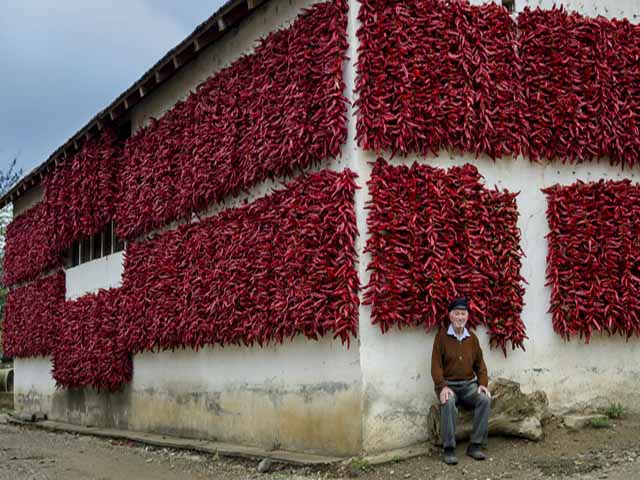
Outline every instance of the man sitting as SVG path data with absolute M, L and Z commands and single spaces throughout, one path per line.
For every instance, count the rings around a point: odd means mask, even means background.
M 475 334 L 468 331 L 465 327 L 469 316 L 467 299 L 459 298 L 451 302 L 448 307 L 450 324 L 447 329 L 441 328 L 434 341 L 432 354 L 431 373 L 441 405 L 441 429 L 444 451 L 444 462 L 452 466 L 459 462 L 455 454 L 456 442 L 455 438 L 457 406 L 474 409 L 473 430 L 466 454 L 478 461 L 486 458 L 480 447 L 487 442 L 491 395 L 488 389 L 488 374 L 479 342 Z

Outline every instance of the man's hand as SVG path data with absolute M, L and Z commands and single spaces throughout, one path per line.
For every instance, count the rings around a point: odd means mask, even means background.
M 448 401 L 449 397 L 453 397 L 454 393 L 449 387 L 445 386 L 441 391 L 439 397 L 441 404 L 445 404 Z
M 478 389 L 478 393 L 486 395 L 489 398 L 491 398 L 491 394 L 487 387 L 483 386 L 479 386 Z

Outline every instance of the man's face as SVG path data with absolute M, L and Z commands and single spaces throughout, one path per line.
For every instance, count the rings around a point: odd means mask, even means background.
M 451 323 L 455 329 L 460 330 L 464 328 L 467 322 L 468 318 L 468 311 L 465 309 L 461 309 L 457 308 L 449 312 L 449 318 Z

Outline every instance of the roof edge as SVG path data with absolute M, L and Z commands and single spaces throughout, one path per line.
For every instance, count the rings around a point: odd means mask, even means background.
M 105 108 L 92 118 L 69 139 L 52 153 L 46 160 L 23 177 L 11 188 L 0 197 L 0 209 L 12 203 L 28 190 L 40 184 L 45 175 L 54 169 L 61 160 L 79 151 L 87 139 L 97 136 L 106 126 L 115 124 L 121 119 L 136 105 L 169 79 L 191 61 L 204 49 L 214 43 L 251 14 L 261 5 L 270 0 L 229 0 L 206 20 L 194 29 L 192 33 L 167 53 L 136 81 Z

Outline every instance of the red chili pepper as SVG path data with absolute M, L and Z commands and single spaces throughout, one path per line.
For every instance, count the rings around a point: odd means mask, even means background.
M 590 183 L 577 182 L 568 186 L 554 186 L 543 190 L 548 200 L 547 217 L 550 231 L 547 237 L 549 246 L 547 261 L 547 285 L 551 287 L 551 311 L 555 331 L 568 340 L 571 336 L 578 335 L 588 343 L 594 331 L 606 332 L 611 335 L 617 333 L 629 337 L 634 334 L 640 336 L 640 279 L 637 274 L 640 263 L 637 258 L 640 234 L 640 186 L 629 181 L 600 181 Z
M 122 238 L 135 239 L 141 234 L 161 227 L 173 220 L 185 217 L 229 196 L 234 196 L 268 177 L 289 175 L 338 154 L 347 137 L 345 85 L 343 71 L 347 46 L 347 3 L 343 0 L 332 0 L 307 8 L 290 27 L 270 34 L 261 40 L 254 53 L 245 56 L 210 77 L 183 101 L 129 139 L 124 154 L 124 162 L 120 176 L 122 196 L 117 208 L 116 221 L 118 232 Z
M 373 169 L 369 186 L 372 199 L 367 222 L 371 235 L 366 248 L 373 258 L 368 269 L 372 271 L 364 296 L 366 304 L 371 304 L 373 323 L 380 325 L 383 334 L 393 326 L 403 327 L 423 324 L 427 331 L 447 318 L 446 306 L 452 297 L 464 295 L 472 299 L 470 326 L 488 325 L 492 345 L 500 348 L 506 353 L 507 342 L 524 349 L 525 329 L 520 316 L 523 304 L 523 279 L 520 275 L 520 233 L 517 225 L 518 213 L 514 193 L 485 189 L 480 182 L 481 177 L 474 166 L 453 167 L 448 171 L 423 165 L 393 167 L 379 158 Z

